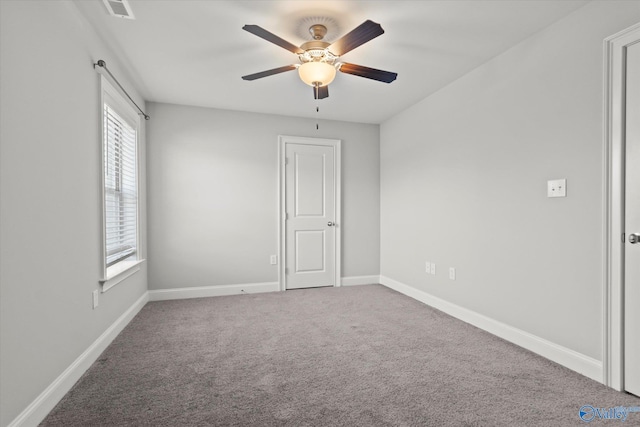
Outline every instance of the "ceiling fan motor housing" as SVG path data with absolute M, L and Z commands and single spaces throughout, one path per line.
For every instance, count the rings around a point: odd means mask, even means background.
M 312 41 L 302 44 L 301 47 L 305 52 L 298 55 L 300 60 L 302 64 L 309 62 L 324 62 L 333 65 L 338 58 L 338 57 L 326 49 L 330 44 L 326 42 L 320 41 Z

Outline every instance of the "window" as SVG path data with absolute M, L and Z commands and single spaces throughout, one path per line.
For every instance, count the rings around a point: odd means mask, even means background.
M 103 77 L 103 100 L 102 104 L 103 136 L 103 196 L 104 276 L 103 285 L 137 265 L 139 248 L 138 241 L 138 190 L 137 143 L 139 123 L 138 116 L 111 85 Z M 109 287 L 116 283 L 109 283 Z M 123 280 L 126 276 L 117 281 Z

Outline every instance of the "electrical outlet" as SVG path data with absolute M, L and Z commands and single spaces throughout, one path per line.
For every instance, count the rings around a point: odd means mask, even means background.
M 547 184 L 547 197 L 551 198 L 560 197 L 566 197 L 566 179 L 559 179 L 555 180 L 549 180 Z
M 273 265 L 277 265 L 277 255 L 271 255 L 270 258 L 270 264 Z
M 425 265 L 425 272 L 429 274 L 431 273 L 431 264 L 428 260 Z
M 455 268 L 451 267 L 449 269 L 449 279 L 451 280 L 455 280 L 456 278 L 456 272 Z
M 92 308 L 95 309 L 98 307 L 99 303 L 99 290 L 94 290 L 92 293 Z
M 436 265 L 435 263 L 431 263 L 431 273 L 432 275 L 436 275 Z

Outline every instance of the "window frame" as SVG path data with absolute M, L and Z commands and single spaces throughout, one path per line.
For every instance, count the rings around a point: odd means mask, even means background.
M 140 224 L 140 143 L 141 121 L 139 116 L 118 90 L 108 80 L 105 76 L 101 74 L 100 122 L 101 176 L 100 180 L 101 208 L 101 233 L 102 237 L 101 248 L 101 265 L 102 277 L 99 281 L 102 286 L 103 293 L 140 270 L 140 264 L 145 261 L 142 256 Z M 107 264 L 107 241 L 106 230 L 107 218 L 106 209 L 107 205 L 106 200 L 107 191 L 106 182 L 105 148 L 107 144 L 105 124 L 105 105 L 107 105 L 135 131 L 135 177 L 136 199 L 136 229 L 135 236 L 136 240 L 135 251 L 132 255 L 133 259 L 127 257 L 109 266 Z

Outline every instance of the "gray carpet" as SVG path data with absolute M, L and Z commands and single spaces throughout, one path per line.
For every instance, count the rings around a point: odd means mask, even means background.
M 597 407 L 640 406 L 640 399 L 608 388 L 556 364 L 382 286 L 369 286 L 298 290 L 285 292 L 148 303 L 41 424 L 45 426 L 516 426 L 559 426 L 586 425 L 578 416 L 579 408 L 586 403 Z M 640 425 L 640 413 L 630 413 L 625 425 Z M 620 421 L 595 420 L 590 425 L 617 425 Z

